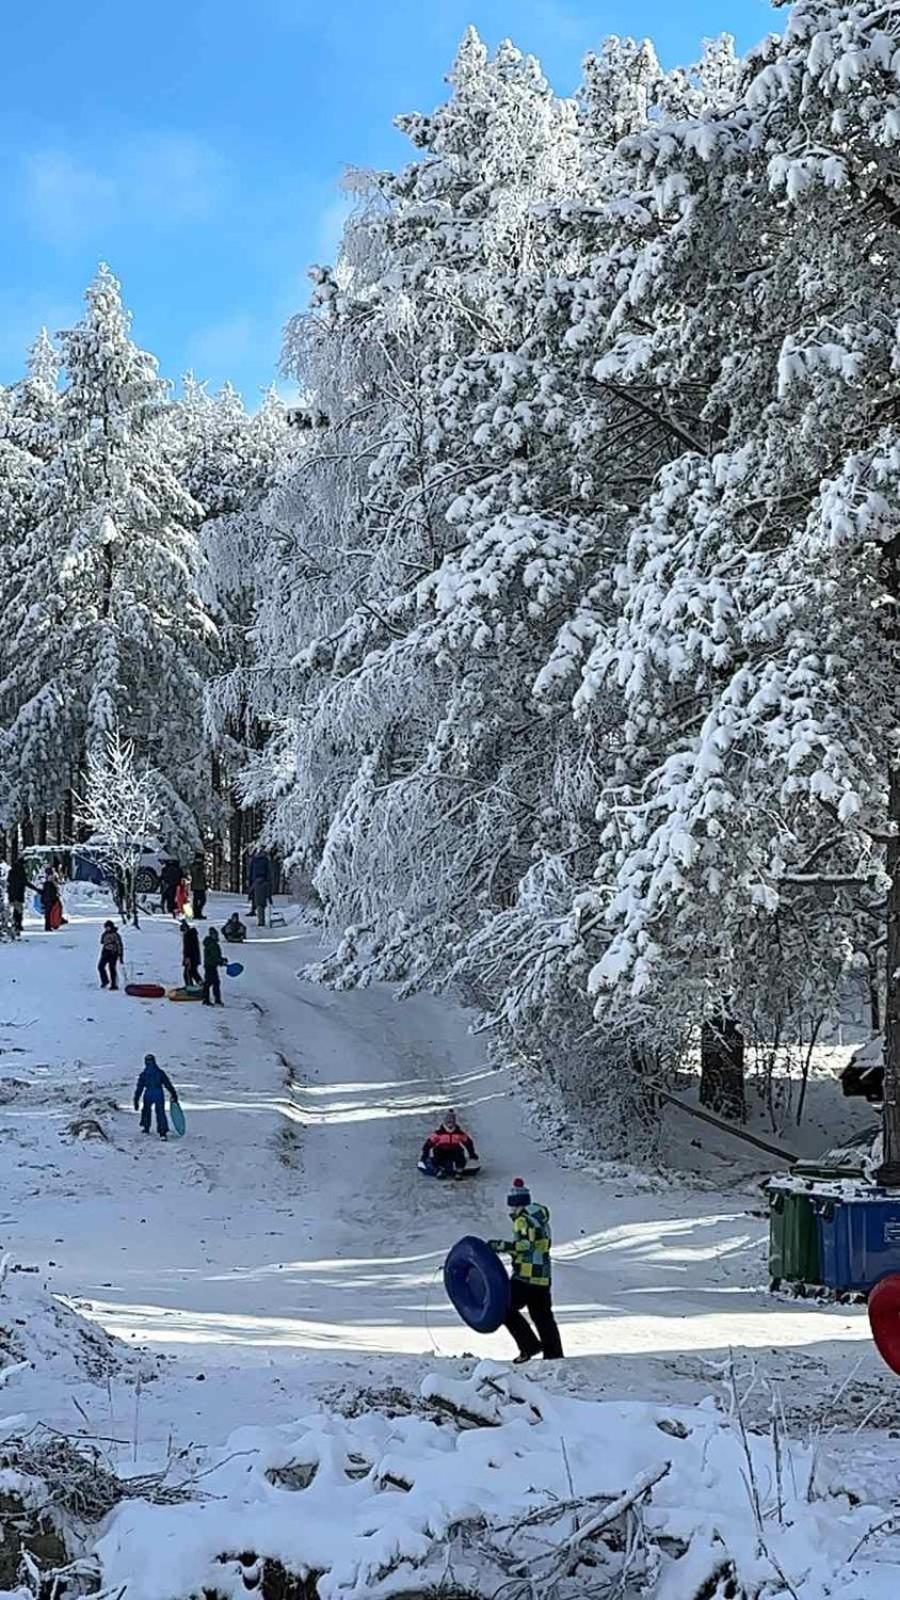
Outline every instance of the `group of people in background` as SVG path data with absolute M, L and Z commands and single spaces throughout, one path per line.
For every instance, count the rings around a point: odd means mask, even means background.
M 19 855 L 12 861 L 6 877 L 5 890 L 12 917 L 12 927 L 16 936 L 22 935 L 27 892 L 32 893 L 43 915 L 45 931 L 52 932 L 65 923 L 60 887 L 67 876 L 64 856 L 52 856 L 39 883 L 29 878 L 25 855 Z M 160 872 L 160 909 L 184 924 L 187 919 L 194 921 L 204 919 L 208 892 L 205 856 L 198 850 L 188 871 L 174 858 L 165 859 Z M 250 906 L 259 927 L 265 927 L 273 898 L 276 874 L 272 857 L 264 847 L 255 847 L 247 865 L 246 888 Z M 189 971 L 197 982 L 202 961 L 196 931 L 193 940 L 187 940 L 183 950 L 186 984 Z M 130 896 L 121 868 L 117 868 L 112 886 L 115 903 L 123 922 L 127 919 Z M 243 943 L 247 936 L 246 924 L 233 912 L 223 927 L 223 936 L 229 943 Z M 109 987 L 115 987 L 114 975 L 109 969 L 106 974 Z
M 181 920 L 189 906 L 194 920 L 204 919 L 207 896 L 207 883 L 205 857 L 199 851 L 195 856 L 188 873 L 177 860 L 172 857 L 164 862 L 160 875 L 161 910 Z
M 205 858 L 198 852 L 187 872 L 176 859 L 166 859 L 160 874 L 161 909 L 179 920 L 183 918 L 187 910 L 194 920 L 204 920 L 207 897 L 207 883 Z M 272 857 L 264 847 L 256 847 L 250 857 L 247 870 L 247 892 L 251 910 L 255 914 L 258 926 L 266 926 L 268 908 L 273 900 L 275 873 Z
M 22 932 L 26 893 L 29 889 L 36 897 L 44 916 L 45 932 L 54 931 L 65 923 L 60 888 L 63 879 L 62 864 L 54 860 L 46 867 L 44 878 L 39 885 L 29 881 L 23 857 L 17 857 L 9 868 L 6 883 L 6 893 L 12 912 L 14 931 L 18 937 Z

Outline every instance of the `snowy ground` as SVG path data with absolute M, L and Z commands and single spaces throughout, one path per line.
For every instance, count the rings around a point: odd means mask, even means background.
M 337 994 L 297 981 L 296 970 L 319 955 L 318 935 L 302 921 L 251 934 L 242 979 L 227 982 L 224 1011 L 102 993 L 96 987 L 95 952 L 105 904 L 72 900 L 65 929 L 47 936 L 31 921 L 24 941 L 0 951 L 0 1240 L 38 1291 L 45 1284 L 128 1344 L 147 1348 L 140 1386 L 132 1366 L 72 1361 L 19 1373 L 4 1400 L 32 1420 L 120 1441 L 141 1460 L 186 1444 L 219 1447 L 241 1425 L 285 1426 L 319 1398 L 466 1377 L 474 1364 L 442 1358 L 510 1356 L 506 1334 L 478 1340 L 456 1320 L 443 1296 L 439 1271 L 447 1248 L 460 1234 L 503 1232 L 507 1181 L 521 1172 L 554 1215 L 557 1306 L 569 1361 L 541 1379 L 557 1395 L 689 1405 L 719 1393 L 731 1349 L 750 1422 L 767 1416 L 774 1382 L 789 1422 L 801 1428 L 822 1412 L 823 1397 L 841 1392 L 827 1426 L 900 1424 L 900 1386 L 877 1361 L 863 1309 L 777 1302 L 767 1296 L 762 1198 L 738 1155 L 726 1190 L 568 1170 L 528 1135 L 504 1076 L 488 1068 L 461 1015 L 428 996 L 398 1004 L 386 988 Z M 483 1176 L 469 1184 L 435 1186 L 414 1171 L 418 1146 L 439 1110 L 451 1103 L 463 1110 L 484 1159 Z M 189 1127 L 184 1141 L 142 1138 L 130 1105 L 134 1082 L 146 1050 L 153 1050 L 180 1089 Z M 171 921 L 152 919 L 126 937 L 129 976 L 170 984 L 179 981 L 179 935 Z M 109 1141 L 74 1138 L 69 1124 L 85 1115 L 100 1121 Z M 840 1110 L 848 1132 L 872 1118 L 853 1104 Z M 889 1451 L 896 1472 L 898 1447 L 867 1431 L 867 1448 Z M 235 902 L 216 896 L 209 910 L 220 923 Z M 7 1295 L 26 1277 L 12 1273 Z

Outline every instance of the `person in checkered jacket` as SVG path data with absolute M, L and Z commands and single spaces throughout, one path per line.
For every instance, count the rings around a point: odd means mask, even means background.
M 533 1201 L 523 1179 L 515 1178 L 507 1200 L 514 1238 L 510 1241 L 490 1240 L 489 1245 L 497 1253 L 511 1256 L 512 1276 L 509 1313 L 504 1325 L 515 1340 L 519 1352 L 514 1362 L 521 1364 L 542 1353 L 545 1359 L 560 1359 L 564 1355 L 552 1303 L 552 1283 L 550 1213 L 547 1207 Z M 523 1314 L 528 1311 L 530 1324 Z

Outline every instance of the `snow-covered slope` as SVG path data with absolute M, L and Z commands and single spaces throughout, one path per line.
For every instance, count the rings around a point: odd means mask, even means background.
M 706 1390 L 712 1368 L 732 1346 L 756 1352 L 763 1367 L 791 1379 L 789 1406 L 806 1407 L 796 1376 L 838 1381 L 860 1361 L 864 1407 L 881 1378 L 862 1310 L 775 1303 L 765 1293 L 765 1229 L 758 1192 L 629 1182 L 627 1175 L 605 1182 L 561 1163 L 529 1133 L 504 1075 L 489 1068 L 462 1015 L 430 996 L 397 1003 L 387 988 L 335 993 L 297 980 L 296 971 L 320 951 L 315 930 L 301 922 L 250 934 L 243 978 L 227 982 L 224 1011 L 99 992 L 94 967 L 102 903 L 71 903 L 69 925 L 49 937 L 30 923 L 25 941 L 4 951 L 4 997 L 0 1012 L 0 1240 L 114 1335 L 174 1357 L 203 1437 L 221 1439 L 245 1412 L 225 1395 L 213 1420 L 195 1385 L 195 1375 L 239 1364 L 254 1371 L 258 1406 L 275 1418 L 299 1358 L 307 1379 L 333 1375 L 334 1362 L 362 1363 L 372 1375 L 395 1369 L 398 1357 L 420 1358 L 510 1355 L 505 1333 L 479 1340 L 458 1322 L 443 1295 L 439 1271 L 448 1246 L 461 1234 L 502 1232 L 508 1179 L 521 1172 L 554 1214 L 557 1301 L 568 1355 L 588 1358 L 554 1380 L 608 1392 L 670 1393 L 677 1373 L 689 1399 Z M 485 1161 L 480 1180 L 447 1188 L 421 1179 L 414 1169 L 418 1146 L 442 1105 L 462 1110 Z M 153 1050 L 178 1085 L 189 1120 L 183 1142 L 141 1137 L 130 1104 L 135 1080 L 146 1050 Z M 130 976 L 175 983 L 179 975 L 179 934 L 170 921 L 151 919 L 125 939 Z M 97 1122 L 105 1138 L 76 1137 L 70 1127 L 82 1120 Z M 219 898 L 210 910 L 221 921 L 233 902 Z M 149 1397 L 146 1427 L 156 1430 Z

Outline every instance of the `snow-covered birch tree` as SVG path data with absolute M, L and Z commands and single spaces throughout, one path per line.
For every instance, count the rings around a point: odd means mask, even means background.
M 100 747 L 94 746 L 88 751 L 86 781 L 78 805 L 79 820 L 88 831 L 91 852 L 112 876 L 123 922 L 130 917 L 135 927 L 139 926 L 137 879 L 142 853 L 158 833 L 161 817 L 159 775 L 136 761 L 134 741 L 123 739 L 119 730 L 115 728 Z

